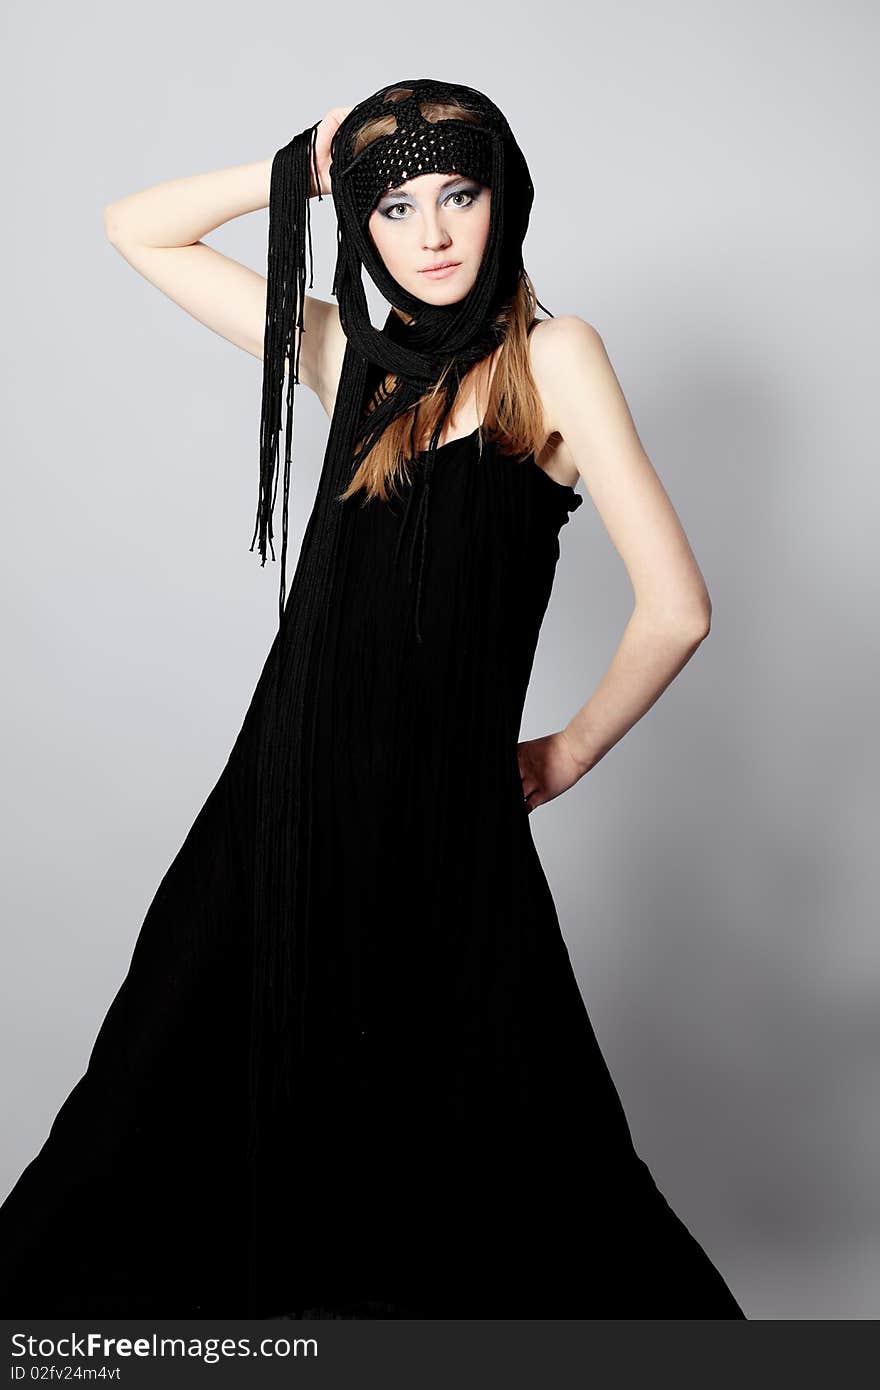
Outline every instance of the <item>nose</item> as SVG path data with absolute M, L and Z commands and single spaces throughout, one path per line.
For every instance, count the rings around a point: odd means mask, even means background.
M 451 240 L 443 225 L 439 214 L 436 208 L 431 208 L 425 213 L 424 224 L 424 234 L 423 249 L 431 251 L 448 247 Z

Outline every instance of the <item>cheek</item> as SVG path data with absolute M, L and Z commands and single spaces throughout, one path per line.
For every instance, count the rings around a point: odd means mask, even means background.
M 472 222 L 469 228 L 469 239 L 471 252 L 478 257 L 482 255 L 488 240 L 489 222 L 487 218 Z
M 374 218 L 369 221 L 368 228 L 371 241 L 381 260 L 389 267 L 390 248 L 379 218 Z
M 368 220 L 367 225 L 367 230 L 370 238 L 377 251 L 383 252 L 383 243 L 381 219 L 373 213 Z
M 391 228 L 387 220 L 379 217 L 370 220 L 369 228 L 371 237 L 376 248 L 388 269 L 392 270 L 399 264 L 401 257 L 400 235 L 394 235 L 397 229 Z

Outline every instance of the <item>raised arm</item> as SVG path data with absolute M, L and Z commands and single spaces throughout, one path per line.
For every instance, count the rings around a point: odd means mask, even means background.
M 111 243 L 135 270 L 198 321 L 238 347 L 262 361 L 266 310 L 266 277 L 203 242 L 202 238 L 210 231 L 236 217 L 269 205 L 272 158 L 219 170 L 173 179 L 121 198 L 104 208 L 105 233 Z M 332 413 L 345 345 L 337 305 L 306 295 L 299 380 L 316 393 L 328 414 Z M 329 141 L 346 108 L 332 108 L 319 127 L 317 151 L 322 194 L 329 190 Z

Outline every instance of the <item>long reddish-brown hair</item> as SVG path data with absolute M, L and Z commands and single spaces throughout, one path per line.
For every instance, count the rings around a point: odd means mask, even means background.
M 486 389 L 495 352 L 486 356 L 463 376 L 456 391 L 456 402 L 466 388 L 474 387 L 481 440 L 497 442 L 510 457 L 520 461 L 539 449 L 543 442 L 543 407 L 530 368 L 528 331 L 535 318 L 537 295 L 528 274 L 523 271 L 515 294 L 502 307 L 493 320 L 502 337 L 487 396 Z M 363 490 L 366 498 L 378 497 L 385 502 L 411 468 L 410 441 L 413 436 L 425 447 L 444 410 L 444 394 L 441 388 L 455 363 L 451 361 L 435 386 L 410 409 L 388 425 L 339 497 L 346 499 Z M 476 114 L 456 101 L 420 104 L 425 118 L 431 122 L 443 119 L 478 120 Z M 394 115 L 367 121 L 354 139 L 354 155 L 375 140 L 396 130 Z M 384 394 L 392 393 L 397 383 L 394 374 L 388 374 L 378 389 Z M 388 95 L 390 100 L 402 100 L 411 90 L 401 87 Z M 392 311 L 407 322 L 408 314 L 394 307 Z

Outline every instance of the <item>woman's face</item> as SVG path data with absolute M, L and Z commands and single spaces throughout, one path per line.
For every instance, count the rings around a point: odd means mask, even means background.
M 389 274 L 408 292 L 422 301 L 439 306 L 452 304 L 464 298 L 476 281 L 488 237 L 491 189 L 473 179 L 453 174 L 431 173 L 409 179 L 395 189 L 385 190 L 368 219 L 368 230 Z M 451 263 L 453 267 L 436 274 L 427 273 L 430 269 Z

